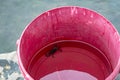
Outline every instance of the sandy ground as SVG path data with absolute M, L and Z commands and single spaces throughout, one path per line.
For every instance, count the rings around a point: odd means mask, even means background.
M 0 80 L 24 80 L 21 73 L 20 72 L 18 64 L 16 51 L 12 51 L 14 52 L 0 54 Z

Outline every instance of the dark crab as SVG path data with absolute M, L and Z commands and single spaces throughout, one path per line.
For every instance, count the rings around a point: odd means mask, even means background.
M 62 51 L 58 45 L 55 45 L 50 51 L 46 53 L 46 57 L 50 57 L 50 56 L 54 57 L 54 55 L 58 50 L 61 51 Z

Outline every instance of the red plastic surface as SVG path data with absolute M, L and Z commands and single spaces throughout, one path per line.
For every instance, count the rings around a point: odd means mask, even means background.
M 84 8 L 76 7 L 72 6 L 74 7 L 64 7 L 58 8 L 48 11 L 44 13 L 39 16 L 28 25 L 23 32 L 18 45 L 18 52 L 19 64 L 22 72 L 25 77 L 26 80 L 39 80 L 38 78 L 44 77 L 44 76 L 57 71 L 62 70 L 72 70 L 86 72 L 90 74 L 96 78 L 100 80 L 113 80 L 118 73 L 119 72 L 120 64 L 120 42 L 119 35 L 117 31 L 109 21 L 104 18 L 104 17 L 93 11 Z M 45 50 L 46 52 L 44 53 L 39 53 L 40 57 L 34 57 L 38 55 L 38 52 L 46 46 L 50 44 L 54 43 L 58 41 L 72 41 L 70 40 L 80 41 L 89 44 L 95 48 L 90 51 L 88 50 L 91 49 L 88 44 L 88 48 L 84 47 L 85 45 L 81 46 L 81 48 L 77 48 L 77 49 L 72 46 L 67 48 L 60 46 L 63 51 L 61 54 L 57 55 L 55 59 L 51 57 L 51 54 L 41 65 L 41 61 L 39 64 L 39 60 L 40 60 L 44 57 L 47 52 L 51 50 L 51 49 Z M 56 69 L 55 66 L 60 66 L 59 61 L 61 61 L 63 60 L 62 64 L 60 68 Z M 84 54 L 91 55 L 92 57 L 87 58 Z M 108 67 L 112 66 L 110 67 L 112 67 L 111 71 L 109 73 Z M 53 54 L 60 53 L 59 49 L 58 51 Z M 100 57 L 101 53 L 105 57 Z M 92 55 L 96 53 L 98 55 Z M 96 58 L 93 61 L 92 58 Z M 42 72 L 36 72 L 37 70 Z M 101 70 L 105 70 L 103 72 L 103 74 Z M 51 48 L 55 46 L 54 44 Z M 74 51 L 72 53 L 71 49 L 72 50 Z M 72 65 L 72 68 L 69 66 Z M 55 79 L 51 79 L 49 80 L 53 80 Z M 85 63 L 82 62 L 86 61 L 85 62 Z M 81 66 L 81 67 L 78 66 L 82 65 Z M 65 51 L 67 50 L 68 52 Z M 96 52 L 93 51 L 98 51 Z M 68 60 L 67 62 L 65 61 Z M 36 67 L 34 68 L 31 67 Z

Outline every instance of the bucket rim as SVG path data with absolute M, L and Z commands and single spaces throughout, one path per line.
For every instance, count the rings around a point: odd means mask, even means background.
M 57 7 L 47 10 L 40 14 L 36 17 L 30 22 L 28 24 L 24 29 L 22 32 L 21 37 L 20 35 L 19 41 L 17 45 L 17 49 L 18 63 L 21 71 L 23 75 L 26 80 L 34 80 L 34 78 L 29 75 L 29 74 L 24 67 L 20 56 L 20 46 L 22 38 L 28 27 L 30 27 L 31 24 L 40 17 L 44 14 L 49 12 L 53 12 L 55 10 L 60 10 L 64 8 L 72 8 L 70 9 L 75 8 L 77 8 L 82 9 L 93 12 L 95 14 L 96 14 L 105 20 L 115 31 L 116 33 L 117 31 L 117 35 L 120 39 L 119 34 L 117 30 L 111 22 L 102 15 L 99 13 L 91 9 L 85 7 L 77 6 L 59 6 L 61 7 Z M 112 80 L 116 77 L 119 72 L 120 68 L 120 56 L 116 66 L 111 74 L 107 77 L 106 78 L 105 80 Z

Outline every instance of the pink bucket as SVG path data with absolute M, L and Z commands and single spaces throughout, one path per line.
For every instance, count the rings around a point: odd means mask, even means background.
M 18 49 L 17 47 L 18 56 L 19 66 L 23 75 L 24 75 L 25 80 L 81 80 L 114 80 L 118 73 L 119 73 L 120 65 L 120 40 L 119 35 L 116 29 L 115 28 L 109 21 L 99 14 L 95 12 L 85 8 L 82 8 L 74 6 L 69 6 L 71 7 L 62 7 L 51 10 L 44 13 L 39 16 L 35 19 L 26 27 L 17 43 Z

